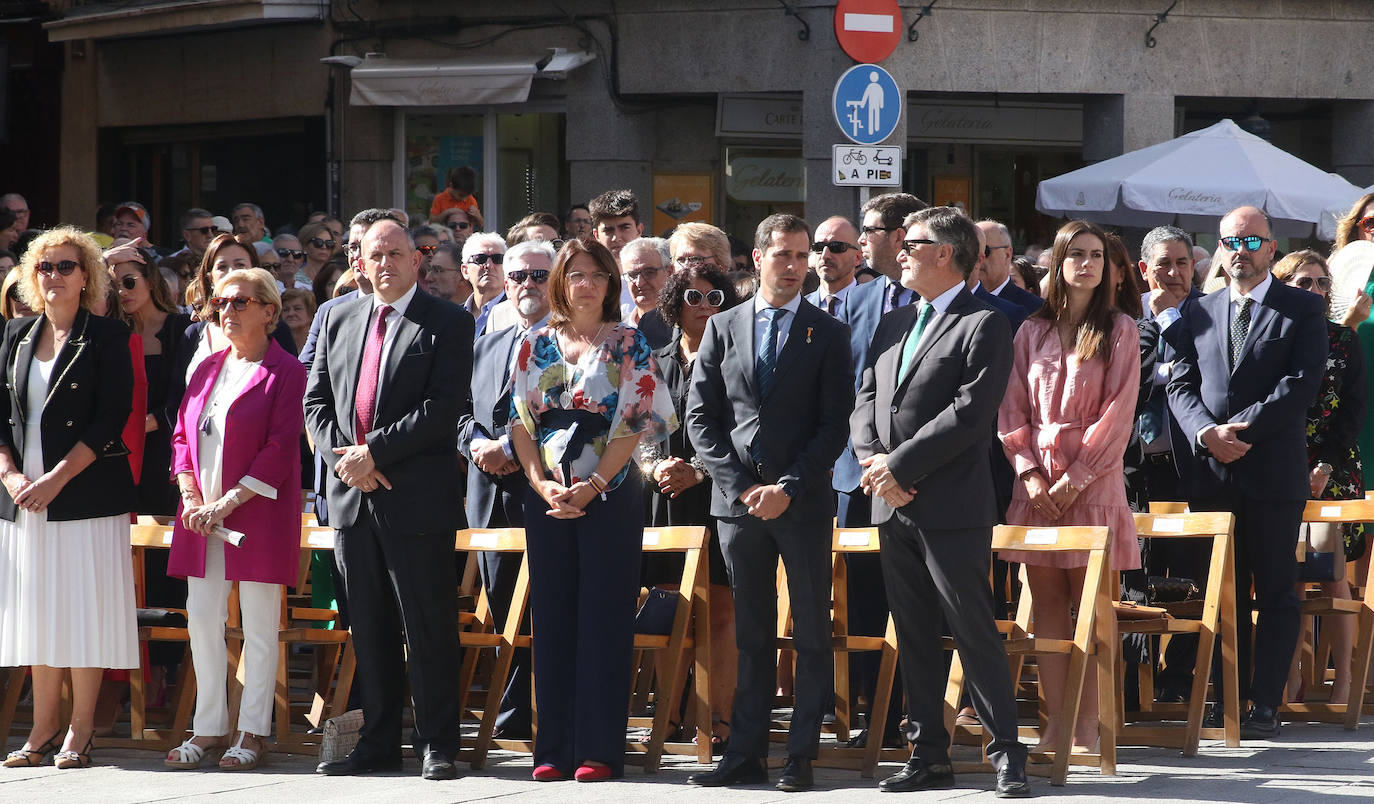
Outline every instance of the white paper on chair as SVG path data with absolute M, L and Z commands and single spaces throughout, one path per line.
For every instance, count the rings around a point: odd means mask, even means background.
M 837 538 L 839 545 L 855 547 L 862 546 L 869 546 L 871 542 L 870 532 L 866 530 L 848 530 L 844 531 L 840 531 Z
M 1159 533 L 1182 533 L 1184 528 L 1182 519 L 1172 519 L 1165 517 L 1154 517 L 1152 524 L 1152 530 Z
M 1058 534 L 1057 529 L 1051 528 L 1033 528 L 1026 531 L 1023 541 L 1027 545 L 1051 545 L 1057 543 Z
M 646 529 L 643 533 L 642 546 L 655 546 L 659 544 L 660 536 L 660 532 L 655 529 Z
M 500 536 L 496 533 L 488 531 L 475 531 L 470 534 L 469 543 L 472 548 L 483 549 L 492 549 L 498 546 Z
M 1342 514 L 1342 510 L 1340 506 L 1322 506 L 1320 510 L 1320 516 L 1324 518 L 1339 518 Z

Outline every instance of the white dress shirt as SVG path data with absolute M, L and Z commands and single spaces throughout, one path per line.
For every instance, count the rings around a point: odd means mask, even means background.
M 753 342 L 755 361 L 760 356 L 762 346 L 769 324 L 769 315 L 765 312 L 772 307 L 762 298 L 762 294 L 754 294 L 754 338 Z M 786 311 L 786 313 L 778 314 L 778 336 L 774 355 L 775 361 L 781 354 L 802 299 L 800 293 L 778 309 Z

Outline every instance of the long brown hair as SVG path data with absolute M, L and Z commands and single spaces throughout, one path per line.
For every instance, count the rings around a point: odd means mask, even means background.
M 1363 195 L 1337 223 L 1337 234 L 1334 246 L 1332 250 L 1333 255 L 1348 243 L 1361 239 L 1358 228 L 1358 223 L 1364 210 L 1374 199 L 1374 191 Z
M 210 311 L 205 308 L 209 299 L 213 296 L 213 283 L 211 275 L 214 263 L 221 251 L 226 248 L 236 246 L 243 248 L 247 253 L 252 267 L 259 268 L 260 264 L 258 253 L 253 243 L 247 235 L 232 235 L 227 233 L 216 236 L 207 248 L 199 265 L 196 275 L 188 285 L 185 296 L 187 305 L 194 311 L 197 320 L 211 320 Z
M 1094 290 L 1083 316 L 1077 327 L 1075 352 L 1081 362 L 1100 356 L 1105 360 L 1111 360 L 1111 334 L 1114 324 L 1113 288 L 1111 278 L 1107 236 L 1101 228 L 1087 221 L 1073 219 L 1058 230 L 1053 244 L 1049 285 L 1045 303 L 1033 315 L 1057 324 L 1068 314 L 1068 287 L 1063 275 L 1063 265 L 1070 243 L 1080 235 L 1091 235 L 1099 239 L 1103 247 L 1103 262 L 1102 279 Z
M 1116 232 L 1107 232 L 1106 250 L 1107 268 L 1103 278 L 1110 282 L 1112 264 L 1120 265 L 1122 269 L 1122 276 L 1120 285 L 1113 288 L 1114 305 L 1116 309 L 1127 314 L 1133 319 L 1139 319 L 1143 313 L 1141 294 L 1136 278 L 1139 274 L 1137 265 L 1131 261 L 1128 249 Z

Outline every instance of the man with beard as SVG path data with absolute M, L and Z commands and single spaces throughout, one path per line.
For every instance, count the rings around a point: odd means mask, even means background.
M 1220 255 L 1231 281 L 1227 289 L 1158 313 L 1163 337 L 1177 354 L 1167 388 L 1169 407 L 1192 454 L 1190 505 L 1192 511 L 1232 511 L 1236 518 L 1235 570 L 1240 698 L 1253 704 L 1241 723 L 1242 738 L 1269 739 L 1279 734 L 1278 711 L 1299 628 L 1294 541 L 1309 492 L 1305 415 L 1315 398 L 1329 349 L 1324 306 L 1320 297 L 1273 280 L 1269 270 L 1277 247 L 1264 211 L 1244 206 L 1228 213 L 1220 222 Z M 1208 717 L 1215 722 L 1221 713 L 1217 706 Z M 1175 455 L 1183 458 L 1182 444 L 1175 444 Z M 1251 610 L 1259 610 L 1253 629 Z

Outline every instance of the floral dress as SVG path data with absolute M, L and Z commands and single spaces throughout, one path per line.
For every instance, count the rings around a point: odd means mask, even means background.
M 517 349 L 512 372 L 512 422 L 518 420 L 539 444 L 544 465 L 551 468 L 555 479 L 566 486 L 586 479 L 594 472 L 609 440 L 643 433 L 641 443 L 663 442 L 679 425 L 670 392 L 662 378 L 652 350 L 642 334 L 632 326 L 619 323 L 599 345 L 586 351 L 576 365 L 565 360 L 552 327 L 531 331 Z M 550 420 L 565 421 L 567 411 L 596 414 L 604 423 L 582 417 L 569 426 L 550 425 Z M 610 490 L 619 487 L 633 461 L 608 480 Z M 579 449 L 579 442 L 584 440 L 589 449 Z
M 1329 351 L 1317 397 L 1307 415 L 1306 430 L 1310 470 L 1323 461 L 1332 465 L 1333 473 L 1319 498 L 1333 500 L 1362 499 L 1364 494 L 1360 449 L 1357 439 L 1364 421 L 1366 402 L 1365 362 L 1357 336 L 1345 326 L 1328 321 Z M 1341 527 L 1347 560 L 1356 560 L 1366 552 L 1365 525 L 1347 523 Z

